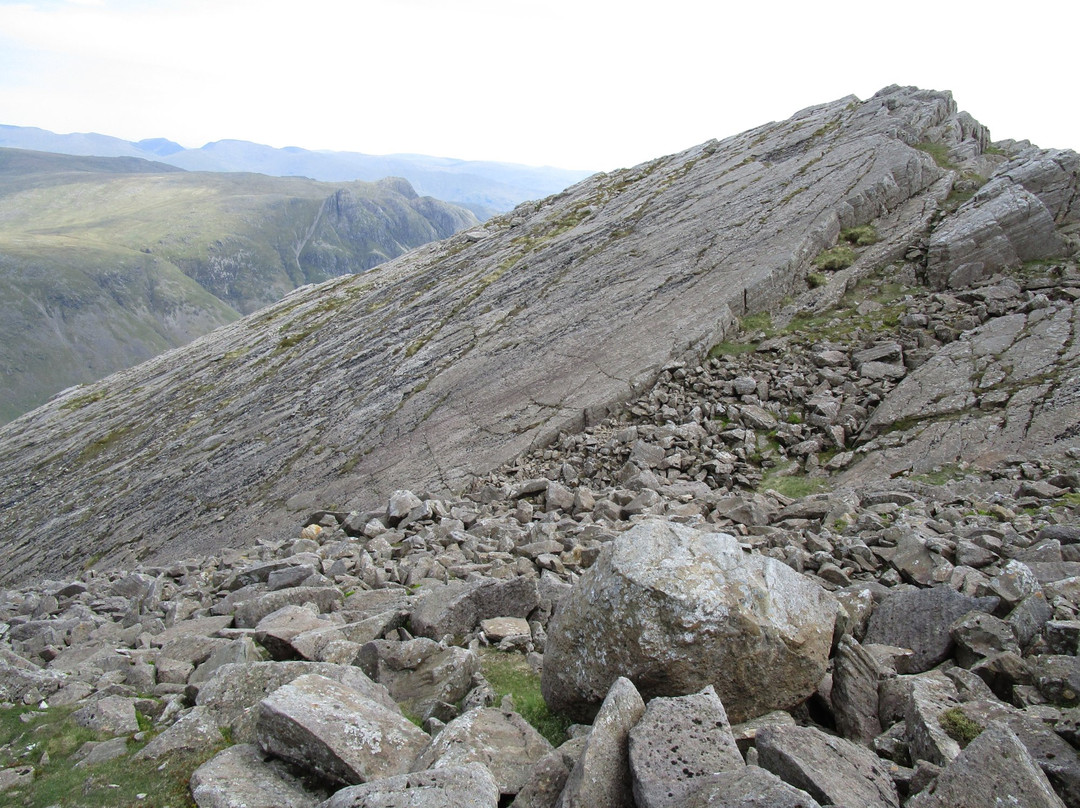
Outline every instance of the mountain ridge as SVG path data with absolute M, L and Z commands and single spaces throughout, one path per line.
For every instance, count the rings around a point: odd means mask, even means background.
M 1009 155 L 992 153 L 988 131 L 960 112 L 948 93 L 891 87 L 863 102 L 851 97 L 802 110 L 790 119 L 581 183 L 554 197 L 521 206 L 478 229 L 423 247 L 368 273 L 293 292 L 279 303 L 157 359 L 64 396 L 0 430 L 0 475 L 6 494 L 0 521 L 17 562 L 6 578 L 76 569 L 87 562 L 87 546 L 111 563 L 171 557 L 249 542 L 253 536 L 283 529 L 311 509 L 369 509 L 398 487 L 459 491 L 523 452 L 603 419 L 677 361 L 697 361 L 747 314 L 819 304 L 875 265 L 927 259 L 919 248 L 954 201 L 949 198 L 963 174 L 950 159 L 989 171 L 1008 162 Z M 842 232 L 872 223 L 879 238 L 839 271 L 818 269 L 821 257 L 835 248 Z M 49 556 L 36 537 L 77 530 L 82 542 Z M 121 472 L 127 487 L 110 486 Z
M 348 272 L 361 272 L 412 247 L 478 223 L 471 211 L 418 195 L 405 180 L 325 184 L 301 178 L 274 178 L 261 175 L 198 173 L 133 158 L 71 156 L 0 148 L 0 354 L 0 370 L 8 381 L 0 392 L 0 418 L 10 419 L 72 384 L 88 382 L 184 342 L 275 300 L 294 287 Z
M 228 139 L 211 142 L 192 150 L 165 138 L 152 138 L 135 142 L 93 133 L 63 135 L 36 128 L 0 125 L 0 146 L 85 155 L 146 158 L 194 171 L 254 172 L 277 176 L 303 176 L 324 182 L 375 181 L 388 176 L 404 176 L 420 193 L 467 207 L 482 218 L 506 211 L 522 201 L 548 196 L 591 174 L 587 171 L 486 161 L 474 161 L 409 154 L 371 155 L 355 152 L 304 149 L 299 147 L 276 148 L 246 141 Z

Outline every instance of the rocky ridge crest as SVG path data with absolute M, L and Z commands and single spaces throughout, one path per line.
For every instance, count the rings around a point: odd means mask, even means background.
M 295 292 L 277 304 L 175 351 L 84 389 L 70 392 L 0 431 L 3 536 L 17 563 L 3 575 L 12 581 L 30 574 L 78 570 L 91 552 L 112 563 L 162 558 L 247 542 L 290 523 L 314 506 L 364 510 L 402 486 L 433 491 L 461 491 L 496 465 L 602 419 L 653 382 L 672 360 L 696 361 L 731 330 L 737 318 L 773 307 L 805 290 L 816 258 L 835 245 L 841 230 L 873 222 L 879 240 L 823 290 L 837 299 L 851 277 L 898 258 L 925 240 L 961 171 L 939 167 L 926 144 L 984 167 L 1006 159 L 986 152 L 989 136 L 944 93 L 889 87 L 864 103 L 852 98 L 803 110 L 791 119 L 626 170 L 589 179 L 568 190 L 368 272 Z
M 373 507 L 337 508 L 315 502 L 290 530 L 267 526 L 256 545 L 107 572 L 105 566 L 3 591 L 1 685 L 29 719 L 67 703 L 105 736 L 136 737 L 143 760 L 214 756 L 224 733 L 234 742 L 194 772 L 191 789 L 200 807 L 242 799 L 253 805 L 495 804 L 738 805 L 765 795 L 777 805 L 990 805 L 1003 793 L 1033 805 L 1080 805 L 1076 702 L 1080 559 L 1078 450 L 1069 434 L 1078 267 L 1072 258 L 1025 264 L 964 260 L 931 282 L 933 239 L 942 223 L 984 205 L 941 187 L 937 197 L 909 201 L 926 227 L 915 237 L 883 215 L 871 231 L 843 228 L 854 262 L 838 269 L 831 241 L 809 259 L 805 275 L 769 316 L 748 317 L 710 352 L 668 357 L 612 411 L 596 410 L 490 472 L 475 472 L 463 493 L 398 489 Z M 738 558 L 767 557 L 832 604 L 827 640 L 790 669 L 816 671 L 803 694 L 777 693 L 779 710 L 759 706 L 775 688 L 750 666 L 754 700 L 721 686 L 738 677 L 742 656 L 674 663 L 669 646 L 707 649 L 720 631 L 782 637 L 779 625 L 711 621 L 724 607 L 693 549 L 723 545 L 731 551 L 740 597 L 780 624 L 785 608 L 766 605 L 786 587 L 756 586 Z M 547 677 L 573 670 L 590 681 L 587 713 L 596 717 L 552 750 L 521 717 L 527 707 L 494 693 L 491 659 L 520 658 Z M 613 680 L 595 642 L 569 653 L 563 610 L 634 627 L 646 665 Z M 962 135 L 949 160 L 1021 165 L 1047 154 L 1022 143 L 990 147 L 980 127 L 962 114 L 950 119 Z M 614 598 L 572 605 L 590 590 L 614 592 L 631 578 L 662 591 L 667 563 L 673 580 L 691 580 L 658 621 Z M 7 779 L 46 774 L 51 762 L 12 744 Z M 631 576 L 611 577 L 614 569 L 673 536 L 681 538 Z M 1069 204 L 1057 210 L 1055 250 L 1069 250 Z M 403 771 L 376 770 L 382 738 L 401 750 L 391 758 Z M 714 684 L 677 684 L 676 667 L 709 672 Z M 878 95 L 885 118 L 892 98 L 925 95 L 893 88 Z M 959 181 L 976 163 L 961 163 L 942 177 Z M 400 710 L 422 723 L 427 733 L 404 726 Z M 1025 220 L 1008 220 L 1004 232 L 1021 233 Z M 114 747 L 92 746 L 85 755 L 113 755 Z M 940 440 L 957 423 L 964 439 Z

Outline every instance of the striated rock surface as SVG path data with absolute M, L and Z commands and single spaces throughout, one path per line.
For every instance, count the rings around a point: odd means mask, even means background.
M 961 126 L 949 94 L 891 86 L 863 103 L 852 97 L 802 110 L 790 119 L 607 175 L 597 175 L 566 191 L 365 273 L 298 290 L 278 303 L 164 356 L 58 398 L 0 430 L 0 533 L 15 563 L 3 571 L 3 581 L 77 570 L 91 554 L 113 563 L 181 556 L 249 542 L 263 531 L 280 529 L 318 502 L 362 510 L 399 488 L 455 490 L 529 448 L 595 422 L 652 381 L 673 358 L 697 358 L 729 331 L 736 317 L 772 306 L 802 288 L 814 257 L 835 244 L 840 229 L 876 220 L 880 240 L 866 256 L 898 256 L 924 232 L 952 177 L 914 144 L 936 139 L 977 151 L 986 134 L 978 126 Z M 121 469 L 128 487 L 105 492 Z M 38 539 L 45 533 L 55 536 L 47 551 Z
M 702 532 L 668 522 L 652 521 L 635 526 L 602 551 L 596 564 L 586 571 L 549 625 L 542 680 L 544 698 L 554 709 L 581 717 L 590 716 L 612 682 L 621 675 L 631 679 L 646 698 L 694 693 L 711 684 L 731 719 L 736 722 L 799 703 L 814 690 L 826 670 L 836 608 L 833 597 L 774 559 L 745 553 L 730 535 Z M 757 685 L 769 680 L 768 689 Z

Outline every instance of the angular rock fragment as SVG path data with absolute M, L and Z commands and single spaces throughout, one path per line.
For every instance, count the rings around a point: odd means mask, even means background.
M 634 808 L 632 781 L 628 756 L 629 733 L 644 713 L 645 707 L 640 695 L 628 679 L 620 677 L 611 687 L 597 714 L 581 755 L 569 776 L 555 808 L 592 808 L 596 806 L 609 806 L 613 808 Z
M 199 691 L 195 702 L 209 711 L 218 725 L 230 727 L 234 742 L 255 743 L 255 725 L 260 701 L 275 690 L 303 675 L 314 674 L 332 679 L 377 702 L 389 710 L 400 713 L 399 707 L 383 686 L 372 681 L 356 666 L 297 661 L 224 664 Z
M 867 745 L 883 731 L 878 716 L 878 682 L 882 675 L 882 671 L 874 657 L 851 636 L 845 635 L 841 640 L 834 656 L 831 701 L 838 731 L 847 739 Z
M 629 733 L 629 755 L 635 801 L 639 808 L 664 808 L 682 805 L 685 793 L 694 789 L 697 780 L 710 774 L 744 767 L 744 763 L 733 736 L 723 706 L 711 684 L 699 693 L 680 697 L 658 697 L 649 702 L 643 716 Z
M 483 764 L 471 763 L 464 766 L 447 767 L 383 778 L 369 783 L 351 786 L 340 790 L 322 804 L 318 808 L 463 808 L 498 808 L 500 793 L 494 780 Z
M 805 791 L 788 784 L 771 772 L 755 765 L 748 765 L 743 768 L 716 774 L 703 778 L 685 795 L 684 808 L 783 808 L 820 808 L 820 803 Z
M 952 651 L 953 641 L 948 629 L 954 621 L 973 610 L 990 611 L 996 603 L 996 599 L 967 597 L 946 586 L 937 587 L 893 594 L 877 606 L 870 618 L 864 642 L 885 644 L 912 649 L 916 653 L 908 663 L 910 672 L 916 673 L 928 670 L 945 659 Z
M 405 718 L 351 688 L 319 675 L 304 675 L 279 688 L 260 702 L 256 729 L 259 745 L 266 751 L 302 766 L 310 767 L 324 777 L 346 785 L 408 772 L 418 754 L 427 746 L 428 736 Z
M 1012 731 L 1002 724 L 995 722 L 975 739 L 944 769 L 931 790 L 917 794 L 907 802 L 907 808 L 996 808 L 1005 804 L 1036 808 L 1064 808 L 1064 804 L 1054 792 L 1047 778 L 1030 757 L 1023 745 Z
M 199 808 L 235 808 L 240 805 L 246 808 L 314 808 L 319 799 L 307 791 L 296 777 L 289 773 L 281 763 L 270 761 L 255 745 L 241 744 L 227 748 L 200 766 L 192 773 L 190 783 L 192 797 Z
M 483 764 L 495 779 L 501 793 L 505 795 L 515 795 L 527 781 L 533 766 L 552 751 L 551 744 L 518 714 L 495 708 L 475 708 L 454 719 L 431 740 L 419 755 L 413 765 L 413 771 L 459 766 L 475 762 Z
M 900 801 L 889 772 L 873 752 L 861 746 L 830 735 L 811 727 L 776 727 L 763 730 L 757 734 L 756 746 L 760 766 L 772 772 L 788 783 L 807 792 L 822 804 L 855 805 L 878 808 L 899 808 Z

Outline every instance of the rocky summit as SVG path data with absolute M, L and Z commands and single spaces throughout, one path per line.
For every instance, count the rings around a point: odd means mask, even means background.
M 0 613 L 0 794 L 11 803 L 228 806 L 799 806 L 1080 806 L 1080 457 L 1076 325 L 1079 312 L 1080 156 L 1023 142 L 997 141 L 945 93 L 890 86 L 865 102 L 852 97 L 622 172 L 597 177 L 364 274 L 308 288 L 172 353 L 56 399 L 0 430 L 4 560 Z

